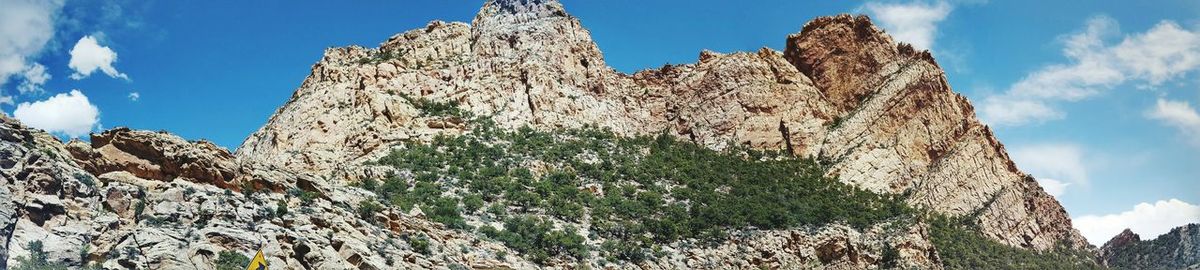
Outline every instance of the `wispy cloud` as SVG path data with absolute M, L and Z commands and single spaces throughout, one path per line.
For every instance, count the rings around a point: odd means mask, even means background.
M 1191 223 L 1200 222 L 1200 207 L 1177 199 L 1171 199 L 1148 203 L 1139 203 L 1130 210 L 1120 213 L 1104 215 L 1087 215 L 1074 218 L 1074 225 L 1090 243 L 1098 246 L 1103 244 L 1122 231 L 1127 228 L 1138 234 L 1144 239 L 1151 239 L 1168 232 L 1173 228 Z
M 59 94 L 42 101 L 19 104 L 13 113 L 14 117 L 27 125 L 54 133 L 61 134 L 71 137 L 78 137 L 89 134 L 99 121 L 99 109 L 90 102 L 88 98 L 78 90 L 73 90 L 68 93 Z
M 18 86 L 18 90 L 21 94 L 38 93 L 43 91 L 42 86 L 51 78 L 50 74 L 46 72 L 46 67 L 38 63 L 30 63 L 25 70 L 21 74 L 24 81 Z
M 1185 29 L 1172 21 L 1162 21 L 1146 32 L 1125 36 L 1120 43 L 1111 45 L 1105 44 L 1105 38 L 1121 34 L 1117 22 L 1109 17 L 1100 16 L 1089 19 L 1083 31 L 1061 38 L 1064 44 L 1063 55 L 1070 59 L 1069 63 L 1049 64 L 1029 74 L 1014 84 L 1004 93 L 987 97 L 982 102 L 982 118 L 990 124 L 1015 126 L 1063 118 L 1066 114 L 1053 106 L 1059 102 L 1073 102 L 1088 98 L 1120 85 L 1132 83 L 1141 88 L 1154 88 L 1200 68 L 1200 32 Z
M 1084 151 L 1079 147 L 1073 144 L 1058 143 L 1054 144 L 1042 144 L 1016 147 L 1010 152 L 1013 160 L 1017 163 L 1019 167 L 1034 176 L 1048 193 L 1057 197 L 1066 193 L 1068 186 L 1089 186 L 1088 170 L 1084 160 Z
M 128 94 L 128 97 L 130 100 L 135 102 L 140 100 L 140 93 L 138 92 L 132 92 Z
M 73 79 L 80 79 L 88 77 L 94 72 L 98 70 L 113 78 L 128 79 L 127 75 L 118 71 L 113 67 L 113 63 L 117 61 L 117 53 L 108 47 L 100 45 L 96 38 L 91 35 L 86 35 L 78 41 L 70 52 L 71 57 L 68 66 L 76 72 L 70 76 Z
M 1189 103 L 1181 101 L 1174 101 L 1159 98 L 1155 106 L 1146 112 L 1146 116 L 1151 119 L 1159 121 L 1166 125 L 1172 126 L 1178 130 L 1188 142 L 1195 146 L 1200 147 L 1200 115 Z
M 894 38 L 900 41 L 912 44 L 917 49 L 932 49 L 938 32 L 937 24 L 945 19 L 952 10 L 952 6 L 946 2 L 926 3 L 886 3 L 870 2 L 861 7 L 875 20 Z

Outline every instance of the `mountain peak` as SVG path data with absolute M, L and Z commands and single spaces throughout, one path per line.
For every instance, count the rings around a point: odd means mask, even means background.
M 563 5 L 556 0 L 490 0 L 485 3 L 478 13 L 472 25 L 478 26 L 482 24 L 486 25 L 494 21 L 512 23 L 517 23 L 552 17 L 569 17 Z M 499 18 L 507 18 L 509 19 L 491 20 L 488 18 Z
M 492 0 L 485 3 L 484 9 L 492 8 L 496 11 L 513 14 L 514 13 L 525 13 L 532 12 L 536 13 L 545 10 L 562 10 L 562 5 L 556 0 Z
M 1140 236 L 1132 231 L 1128 228 L 1122 231 L 1122 232 L 1115 236 L 1103 245 L 1102 250 L 1108 250 L 1113 249 L 1136 243 L 1141 241 Z

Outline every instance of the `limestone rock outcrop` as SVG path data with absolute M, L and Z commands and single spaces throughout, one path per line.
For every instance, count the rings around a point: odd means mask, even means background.
M 79 268 L 84 260 L 98 262 L 103 269 L 212 269 L 221 250 L 251 255 L 255 249 L 263 250 L 271 267 L 286 269 L 397 269 L 466 267 L 471 268 L 531 268 L 535 266 L 517 256 L 498 258 L 497 253 L 516 254 L 499 243 L 484 241 L 471 234 L 453 230 L 418 216 L 387 211 L 364 218 L 351 207 L 364 198 L 363 190 L 342 186 L 329 186 L 311 176 L 261 170 L 249 174 L 284 185 L 284 192 L 274 192 L 268 189 L 232 191 L 213 181 L 219 174 L 206 173 L 217 168 L 235 168 L 219 164 L 233 161 L 226 150 L 204 143 L 189 143 L 174 136 L 153 132 L 118 129 L 92 136 L 98 148 L 86 153 L 87 145 L 64 145 L 47 133 L 27 128 L 9 117 L 0 116 L 0 207 L 0 256 L 0 270 L 30 256 L 30 244 L 39 242 L 49 261 Z M 427 254 L 412 248 L 408 242 L 426 239 L 432 251 Z M 66 150 L 75 155 L 89 154 L 77 161 Z M 184 168 L 203 168 L 201 174 Z M 201 155 L 204 161 L 187 159 Z
M 989 128 L 979 122 L 969 101 L 951 90 L 940 67 L 929 53 L 895 42 L 866 17 L 845 15 L 818 18 L 804 26 L 802 31 L 789 37 L 784 53 L 765 48 L 757 52 L 722 54 L 702 51 L 697 63 L 666 66 L 629 75 L 611 69 L 583 26 L 556 1 L 489 0 L 471 24 L 432 22 L 427 27 L 398 34 L 374 49 L 355 47 L 329 49 L 291 99 L 237 150 L 237 159 L 288 170 L 338 175 L 340 179 L 360 179 L 358 165 L 386 154 L 398 142 L 427 140 L 437 135 L 462 133 L 464 129 L 437 124 L 439 118 L 422 114 L 412 100 L 423 99 L 453 103 L 477 115 L 488 116 L 502 126 L 548 129 L 589 125 L 604 127 L 623 135 L 668 133 L 719 150 L 731 143 L 818 158 L 832 167 L 831 175 L 869 190 L 904 195 L 911 204 L 952 215 L 976 217 L 987 235 L 1013 246 L 1046 250 L 1064 241 L 1077 249 L 1087 246 L 1062 207 L 1027 175 L 1018 170 Z
M 116 171 L 127 171 L 140 178 L 167 181 L 180 177 L 188 178 L 198 182 L 212 184 L 222 187 L 232 187 L 234 179 L 238 176 L 238 165 L 230 152 L 208 141 L 189 142 L 177 136 L 165 133 L 133 130 L 126 128 L 118 128 L 97 134 L 93 134 L 90 139 L 90 146 L 80 141 L 74 141 L 67 144 L 67 149 L 80 165 L 94 175 L 99 175 Z

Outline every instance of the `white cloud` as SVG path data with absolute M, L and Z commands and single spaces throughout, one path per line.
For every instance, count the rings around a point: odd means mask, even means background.
M 13 113 L 14 117 L 29 126 L 45 130 L 54 133 L 62 134 L 72 137 L 78 137 L 88 134 L 99 121 L 99 111 L 97 107 L 90 103 L 89 99 L 78 90 L 73 90 L 68 93 L 64 93 L 53 96 L 46 100 L 29 103 L 20 103 Z
M 1173 228 L 1191 223 L 1200 222 L 1200 206 L 1195 205 L 1175 199 L 1157 201 L 1153 204 L 1147 203 L 1139 203 L 1131 210 L 1116 214 L 1102 215 L 1088 215 L 1074 218 L 1075 227 L 1094 245 L 1100 246 L 1122 231 L 1127 228 L 1140 235 L 1143 240 L 1151 239 L 1168 232 Z
M 1164 21 L 1159 23 L 1149 31 L 1126 39 L 1119 45 L 1111 49 L 1112 53 L 1127 70 L 1133 72 L 1133 76 L 1146 80 L 1150 85 L 1158 85 L 1169 79 L 1175 78 L 1200 66 L 1200 32 L 1189 31 L 1170 21 Z
M 1060 119 L 1064 117 L 1064 113 L 1050 107 L 1040 100 L 1027 98 L 1018 98 L 1007 96 L 990 96 L 984 100 L 980 109 L 982 114 L 986 117 L 986 121 L 991 124 L 1000 125 L 1017 125 L 1027 123 L 1033 121 L 1042 121 Z
M 137 101 L 140 99 L 140 94 L 137 92 L 132 92 L 128 94 L 128 98 L 132 101 L 136 102 Z
M 1011 86 L 1005 93 L 986 98 L 982 108 L 982 118 L 988 123 L 998 125 L 1019 125 L 1063 118 L 1066 114 L 1049 105 L 1058 102 L 1072 102 L 1085 99 L 1126 83 L 1133 82 L 1144 88 L 1153 88 L 1200 68 L 1200 32 L 1188 30 L 1171 21 L 1162 21 L 1145 32 L 1125 36 L 1119 44 L 1106 45 L 1104 41 L 1106 37 L 1119 35 L 1120 31 L 1116 20 L 1102 16 L 1088 19 L 1084 31 L 1061 38 L 1064 44 L 1063 53 L 1071 62 L 1064 64 L 1049 64 L 1029 74 Z M 1030 103 L 1042 105 L 1032 112 L 1025 111 Z
M 4 86 L 12 76 L 26 71 L 31 68 L 30 60 L 39 54 L 54 35 L 54 22 L 55 18 L 63 6 L 63 0 L 0 0 L 0 24 L 0 86 Z M 11 97 L 0 97 L 0 104 L 6 98 L 11 99 Z
M 22 73 L 24 80 L 18 87 L 19 92 L 23 94 L 32 93 L 39 93 L 43 91 L 42 87 L 51 77 L 51 75 L 47 73 L 45 67 L 38 63 L 31 63 Z
M 88 35 L 80 39 L 75 45 L 70 52 L 71 57 L 68 66 L 76 72 L 70 76 L 73 79 L 81 79 L 89 76 L 98 69 L 111 77 L 115 78 L 128 79 L 127 75 L 118 71 L 112 66 L 113 62 L 117 61 L 117 55 L 112 49 L 100 45 L 95 37 Z
M 1055 197 L 1061 197 L 1065 192 L 1067 187 L 1071 185 L 1070 183 L 1066 183 L 1061 181 L 1049 178 L 1039 178 L 1037 180 L 1040 186 L 1049 194 Z
M 1057 197 L 1065 193 L 1067 187 L 1072 185 L 1079 186 L 1089 186 L 1088 172 L 1084 162 L 1084 153 L 1078 146 L 1069 144 L 1042 144 L 1036 145 L 1017 147 L 1010 151 L 1011 157 L 1018 166 L 1035 177 L 1047 192 Z
M 938 2 L 934 4 L 914 3 L 902 4 L 898 3 L 886 4 L 872 2 L 865 5 L 865 10 L 895 39 L 912 44 L 916 49 L 932 49 L 938 30 L 937 24 L 946 18 L 952 10 L 951 5 L 945 2 Z
M 1200 146 L 1200 114 L 1187 102 L 1159 99 L 1154 107 L 1145 113 L 1147 117 L 1164 123 L 1177 129 L 1191 143 L 1196 146 Z

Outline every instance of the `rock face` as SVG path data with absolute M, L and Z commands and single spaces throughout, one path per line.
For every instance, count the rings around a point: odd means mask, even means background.
M 80 164 L 94 176 L 116 171 L 128 171 L 138 178 L 167 181 L 179 177 L 188 178 L 222 187 L 231 187 L 233 181 L 238 175 L 238 167 L 232 155 L 226 150 L 206 141 L 189 142 L 170 134 L 130 130 L 126 128 L 118 128 L 91 136 L 91 146 L 77 141 L 68 144 L 67 149 Z
M 1100 260 L 1103 265 L 1116 269 L 1200 269 L 1200 224 L 1190 224 L 1173 229 L 1168 233 L 1151 240 L 1142 241 L 1138 235 L 1127 229 L 1104 244 L 1100 251 Z
M 944 73 L 929 54 L 895 42 L 863 16 L 842 15 L 815 19 L 789 38 L 784 53 L 764 48 L 754 53 L 721 54 L 703 51 L 695 64 L 667 66 L 627 76 L 608 67 L 586 29 L 556 1 L 488 1 L 471 24 L 437 22 L 394 36 L 375 49 L 355 47 L 329 49 L 297 92 L 261 129 L 250 136 L 236 152 L 237 159 L 291 171 L 338 175 L 340 179 L 359 179 L 357 165 L 381 157 L 397 142 L 427 140 L 439 134 L 458 134 L 463 130 L 421 113 L 410 100 L 421 99 L 455 103 L 477 115 L 484 115 L 509 128 L 527 126 L 544 129 L 590 125 L 605 127 L 625 136 L 666 132 L 718 150 L 734 144 L 787 151 L 797 155 L 820 158 L 840 180 L 877 192 L 901 194 L 914 205 L 953 215 L 976 217 L 986 235 L 1009 245 L 1042 250 L 1064 242 L 1077 249 L 1087 246 L 1062 207 L 1027 175 L 1017 169 L 988 127 L 979 123 L 968 100 L 950 90 Z
M 238 167 L 226 151 L 204 142 L 188 142 L 168 134 L 117 129 L 93 136 L 93 148 L 75 141 L 67 147 L 47 133 L 30 129 L 9 118 L 0 115 L 0 174 L 4 181 L 0 193 L 0 252 L 0 270 L 30 256 L 30 244 L 40 240 L 49 261 L 77 267 L 85 260 L 104 262 L 98 266 L 107 269 L 212 269 L 221 250 L 249 254 L 262 248 L 271 267 L 290 269 L 398 269 L 471 267 L 478 268 L 534 268 L 517 256 L 498 258 L 497 253 L 516 254 L 499 243 L 480 240 L 473 235 L 449 229 L 416 215 L 386 211 L 370 216 L 361 216 L 350 207 L 368 196 L 357 188 L 324 185 L 325 180 L 251 167 Z M 416 239 L 427 239 L 431 251 L 424 253 L 409 246 Z M 221 184 L 244 182 L 253 183 L 237 194 Z M 279 187 L 287 192 L 271 192 L 265 187 Z
M 841 180 L 878 192 L 908 194 L 910 203 L 953 215 L 971 215 L 977 217 L 985 234 L 1010 245 L 1040 249 L 1046 249 L 1065 241 L 1075 248 L 1084 247 L 1086 242 L 1073 228 L 1064 209 L 1031 178 L 1018 170 L 989 128 L 978 121 L 968 100 L 951 91 L 944 74 L 928 53 L 915 51 L 907 44 L 895 45 L 886 34 L 873 26 L 865 16 L 844 15 L 817 19 L 806 25 L 801 33 L 789 37 L 787 56 L 798 69 L 810 77 L 835 109 L 836 121 L 828 130 L 815 155 L 831 162 L 832 170 Z

